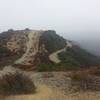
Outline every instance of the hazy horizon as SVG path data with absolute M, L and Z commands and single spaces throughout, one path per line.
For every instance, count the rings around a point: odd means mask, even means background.
M 100 41 L 100 18 L 100 0 L 58 0 L 0 0 L 0 32 L 5 31 L 9 29 L 22 29 L 26 28 L 35 29 L 50 29 L 58 31 L 56 32 L 58 33 L 66 38 L 77 41 L 84 46 L 90 50 L 94 51 L 99 52 L 100 48 L 98 41 L 99 43 Z M 98 48 L 99 46 L 99 50 Z

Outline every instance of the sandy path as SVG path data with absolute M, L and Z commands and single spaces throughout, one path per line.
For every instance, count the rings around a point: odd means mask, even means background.
M 67 47 L 70 47 L 71 49 L 72 45 L 71 43 L 67 41 L 66 45 L 67 44 L 63 49 L 58 50 L 55 52 L 49 55 L 49 59 L 52 61 L 56 63 L 60 63 L 61 61 L 58 56 L 59 53 L 64 52 L 65 52 Z
M 41 33 L 37 31 L 33 31 L 28 34 L 29 41 L 27 43 L 27 48 L 25 54 L 19 59 L 14 63 L 17 64 L 23 64 L 21 63 L 25 64 L 29 64 L 28 60 L 31 60 L 32 55 L 33 56 L 38 52 L 39 48 L 39 39 L 41 34 L 39 34 Z
M 25 72 L 27 71 L 23 72 L 30 77 L 34 82 L 37 88 L 36 92 L 35 94 L 23 95 L 14 95 L 6 97 L 0 97 L 0 100 L 100 100 L 100 92 L 92 92 L 88 91 L 84 92 L 80 91 L 82 92 L 70 93 L 71 94 L 67 93 L 67 94 L 58 87 L 61 87 L 63 86 L 62 82 L 64 82 L 64 84 L 68 84 L 68 79 L 67 81 L 66 79 L 67 83 L 63 80 L 62 80 L 65 76 L 66 72 L 54 72 L 52 73 L 48 72 L 50 73 L 46 72 L 48 73 L 43 72 L 45 73 L 39 72 Z M 7 67 L 2 71 L 7 72 L 14 72 L 18 69 L 15 69 L 10 66 L 8 67 Z M 49 75 L 52 74 L 53 74 L 53 76 L 46 78 L 45 76 Z M 51 85 L 55 85 L 56 87 L 56 88 L 53 86 Z M 58 86 L 57 83 L 60 83 Z
M 37 90 L 35 94 L 23 95 L 19 95 L 4 97 L 6 98 L 0 99 L 1 100 L 100 100 L 100 92 L 87 92 L 89 91 L 85 92 L 78 92 L 70 94 L 63 94 L 65 93 L 57 89 L 49 87 L 49 86 L 42 84 L 37 84 Z
M 67 100 L 65 95 L 61 93 L 63 92 L 55 90 L 54 90 L 50 88 L 45 85 L 38 85 L 37 93 L 36 94 L 26 95 L 19 95 L 6 97 L 5 100 Z
M 40 85 L 39 87 L 38 85 L 37 93 L 29 95 L 19 95 L 6 97 L 4 100 L 100 100 L 100 93 L 96 92 L 98 93 L 86 92 L 82 92 L 74 94 L 72 94 L 64 95 L 63 92 L 50 88 L 44 85 Z
M 57 51 L 51 54 L 50 53 L 49 59 L 54 62 L 56 63 L 60 63 L 61 61 L 58 56 L 58 54 L 66 50 L 66 47 L 64 47 L 64 48 Z

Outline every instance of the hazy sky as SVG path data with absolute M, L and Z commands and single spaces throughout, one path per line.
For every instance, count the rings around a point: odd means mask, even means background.
M 0 0 L 0 31 L 2 31 L 6 30 L 10 28 L 19 29 L 23 29 L 27 27 L 34 29 L 53 29 L 57 31 L 59 33 L 69 37 L 70 38 L 75 37 L 73 38 L 78 38 L 81 36 L 85 37 L 85 38 L 90 35 L 91 38 L 95 38 L 94 37 L 98 38 L 100 31 L 100 0 Z
M 22 29 L 26 28 L 37 29 L 53 29 L 57 31 L 57 33 L 58 33 L 66 37 L 67 38 L 75 40 L 79 42 L 83 46 L 84 46 L 90 50 L 95 51 L 93 52 L 98 52 L 100 56 L 100 47 L 99 42 L 100 44 L 100 0 L 0 0 L 0 32 L 4 31 L 11 28 L 16 29 Z

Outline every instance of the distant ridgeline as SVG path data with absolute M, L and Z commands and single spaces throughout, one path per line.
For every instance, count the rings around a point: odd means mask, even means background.
M 45 30 L 47 31 L 41 30 L 32 30 L 27 29 L 23 30 L 9 30 L 0 34 L 0 66 L 3 67 L 7 65 L 11 65 L 24 69 L 30 70 L 47 71 L 54 71 L 52 70 L 58 71 L 62 70 L 64 71 L 70 69 L 76 69 L 81 67 L 98 66 L 100 63 L 100 59 L 97 57 L 88 52 L 77 45 L 74 45 L 73 40 L 72 42 L 67 40 L 60 36 L 56 34 L 56 32 L 52 30 Z

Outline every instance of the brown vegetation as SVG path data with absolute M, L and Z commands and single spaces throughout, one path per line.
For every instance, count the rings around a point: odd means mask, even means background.
M 17 73 L 12 73 L 14 74 L 10 73 L 6 74 L 1 77 L 0 80 L 0 94 L 4 95 L 19 94 L 25 94 L 34 93 L 35 91 L 35 85 L 34 84 L 29 77 L 26 76 L 21 73 L 15 72 Z
M 75 71 L 77 72 L 74 71 L 70 76 L 72 80 L 72 84 L 78 86 L 79 89 L 85 90 L 89 89 L 87 90 L 99 90 L 100 92 L 100 76 L 99 78 L 100 74 L 100 70 L 97 68 L 91 68 L 91 69 L 80 71 Z

